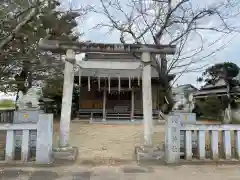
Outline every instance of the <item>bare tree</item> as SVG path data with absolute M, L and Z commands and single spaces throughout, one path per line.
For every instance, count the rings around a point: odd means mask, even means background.
M 231 26 L 234 18 L 240 14 L 238 10 L 240 3 L 236 0 L 231 0 L 225 1 L 221 0 L 217 1 L 200 2 L 196 0 L 112 0 L 99 0 L 101 4 L 101 8 L 93 8 L 93 12 L 103 14 L 109 21 L 100 23 L 94 28 L 101 28 L 106 27 L 111 31 L 109 32 L 116 30 L 120 32 L 120 40 L 123 44 L 127 41 L 144 44 L 145 43 L 154 43 L 158 45 L 162 44 L 173 45 L 173 44 L 177 45 L 177 53 L 173 58 L 169 58 L 163 55 L 153 57 L 153 62 L 152 66 L 156 69 L 159 75 L 159 82 L 166 94 L 166 103 L 162 109 L 167 112 L 171 111 L 173 104 L 171 93 L 171 87 L 168 77 L 169 73 L 173 73 L 175 70 L 176 75 L 180 76 L 184 73 L 188 72 L 201 70 L 205 65 L 194 67 L 192 65 L 202 61 L 216 52 L 222 49 L 227 44 L 223 44 L 219 47 L 211 52 L 209 52 L 210 47 L 217 43 L 226 35 L 237 33 L 237 27 Z M 204 39 L 202 36 L 203 33 L 209 33 L 209 31 L 219 33 L 219 38 L 207 44 L 207 47 L 203 47 Z M 190 42 L 195 40 L 198 39 L 199 46 L 193 48 L 189 48 Z M 203 52 L 207 48 L 208 52 L 202 56 L 196 56 Z

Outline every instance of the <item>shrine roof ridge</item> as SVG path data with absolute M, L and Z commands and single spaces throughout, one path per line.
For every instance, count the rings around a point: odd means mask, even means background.
M 82 42 L 66 41 L 50 40 L 42 39 L 39 41 L 39 45 L 40 49 L 57 53 L 66 53 L 67 48 L 68 49 L 72 49 L 79 53 L 92 52 L 96 52 L 117 53 L 130 53 L 134 52 L 138 53 L 143 52 L 149 52 L 159 54 L 171 54 L 173 55 L 175 53 L 176 47 L 175 45 L 165 45 L 145 44 L 131 44 L 111 43 L 102 43 Z

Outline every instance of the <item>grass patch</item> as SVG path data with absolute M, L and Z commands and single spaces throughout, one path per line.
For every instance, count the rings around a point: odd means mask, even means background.
M 0 103 L 0 108 L 15 108 L 15 105 L 14 101 L 10 100 L 1 100 Z

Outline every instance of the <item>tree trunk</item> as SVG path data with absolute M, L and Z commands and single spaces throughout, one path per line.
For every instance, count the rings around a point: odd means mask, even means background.
M 19 95 L 19 90 L 17 90 L 17 92 L 15 102 L 15 109 L 18 110 L 17 101 L 18 103 Z
M 159 78 L 159 84 L 162 89 L 165 96 L 165 100 L 163 105 L 161 106 L 160 110 L 165 114 L 167 114 L 172 111 L 172 109 L 174 105 L 173 96 L 172 98 L 172 93 L 168 77 L 167 68 L 167 64 L 166 55 L 160 55 L 160 64 L 157 58 L 155 58 L 156 66 Z

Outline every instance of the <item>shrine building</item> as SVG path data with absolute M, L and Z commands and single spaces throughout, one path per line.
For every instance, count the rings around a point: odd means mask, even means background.
M 117 120 L 128 120 L 126 121 L 143 120 L 143 110 L 141 70 L 143 68 L 139 68 L 135 70 L 129 70 L 93 69 L 82 69 L 81 73 L 77 72 L 75 74 L 75 83 L 80 84 L 79 109 L 77 115 L 79 119 L 90 119 L 94 121 Z M 127 62 L 137 62 L 141 61 L 134 56 L 130 54 L 104 53 L 86 53 L 82 61 L 103 61 L 120 62 L 118 61 Z M 152 88 L 152 111 L 154 119 L 158 119 L 158 117 L 160 106 L 159 98 L 160 94 L 158 82 L 158 74 L 155 68 L 152 67 L 152 76 L 151 80 Z M 169 80 L 173 80 L 173 77 L 169 76 Z

